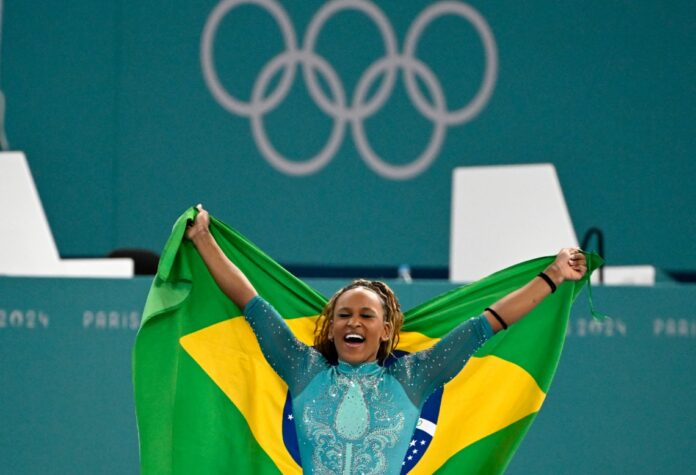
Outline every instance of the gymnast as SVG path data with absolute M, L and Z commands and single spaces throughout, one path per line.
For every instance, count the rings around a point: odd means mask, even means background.
M 246 277 L 224 254 L 209 231 L 209 215 L 199 204 L 197 217 L 187 228 L 185 236 L 192 241 L 221 290 L 240 308 L 255 333 L 267 361 L 287 384 L 291 397 L 302 464 L 305 474 L 398 474 L 424 403 L 432 392 L 456 376 L 471 356 L 495 333 L 520 320 L 566 280 L 580 280 L 588 270 L 584 254 L 577 248 L 563 248 L 551 264 L 534 279 L 489 307 L 479 316 L 463 322 L 431 348 L 404 356 L 387 366 L 382 365 L 396 347 L 404 318 L 395 295 L 384 282 L 357 280 L 336 292 L 325 306 L 316 325 L 314 346 L 308 346 L 298 340 L 275 309 L 259 295 Z

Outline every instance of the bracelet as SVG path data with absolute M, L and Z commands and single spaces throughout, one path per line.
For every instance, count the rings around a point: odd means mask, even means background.
M 488 306 L 484 311 L 489 311 L 501 325 L 504 330 L 508 328 L 508 326 L 498 313 Z
M 557 287 L 555 283 L 553 281 L 547 274 L 542 271 L 538 275 L 538 277 L 540 277 L 548 284 L 551 289 L 551 293 L 553 293 L 556 291 Z

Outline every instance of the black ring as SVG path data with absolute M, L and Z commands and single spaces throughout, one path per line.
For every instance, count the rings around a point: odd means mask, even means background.
M 549 285 L 551 289 L 551 293 L 553 293 L 556 291 L 557 287 L 555 283 L 553 281 L 548 275 L 543 272 L 541 272 L 537 275 L 540 277 Z
M 507 329 L 509 327 L 506 323 L 498 313 L 489 307 L 488 307 L 483 311 L 489 311 L 496 319 L 501 325 L 503 329 Z

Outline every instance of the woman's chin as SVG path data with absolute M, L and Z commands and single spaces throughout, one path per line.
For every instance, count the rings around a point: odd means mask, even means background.
M 360 351 L 356 349 L 351 349 L 351 350 L 339 352 L 338 358 L 342 361 L 354 365 L 360 364 L 362 363 L 376 361 L 376 355 L 370 354 L 364 351 Z

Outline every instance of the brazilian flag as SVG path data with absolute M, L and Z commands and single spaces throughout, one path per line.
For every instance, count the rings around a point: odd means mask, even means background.
M 196 210 L 191 208 L 178 219 L 162 254 L 158 271 L 148 296 L 133 354 L 133 372 L 142 474 L 302 473 L 287 386 L 268 365 L 250 328 L 235 305 L 220 291 L 192 243 L 183 239 L 187 220 L 195 218 Z M 496 335 L 473 356 L 463 370 L 426 402 L 405 458 L 402 473 L 423 474 L 502 473 L 542 405 L 552 381 L 562 349 L 571 304 L 589 277 L 590 271 L 581 282 L 566 282 L 521 322 Z M 548 256 L 519 264 L 444 294 L 406 312 L 398 352 L 416 352 L 432 345 L 462 321 L 481 313 L 483 309 L 529 281 L 554 259 Z M 242 236 L 212 217 L 209 229 L 227 256 L 242 270 L 262 297 L 272 303 L 301 341 L 312 345 L 314 324 L 327 299 L 289 273 Z M 602 264 L 600 257 L 588 256 L 590 270 Z

